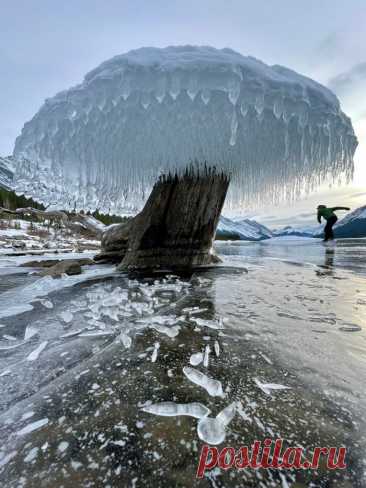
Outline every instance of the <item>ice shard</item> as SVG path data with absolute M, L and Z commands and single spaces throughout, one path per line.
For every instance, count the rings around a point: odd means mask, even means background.
M 252 207 L 260 203 L 274 203 L 295 198 L 302 191 L 311 189 L 325 182 L 351 177 L 353 170 L 353 157 L 357 144 L 350 119 L 342 112 L 337 97 L 322 85 L 289 69 L 276 65 L 270 66 L 252 57 L 246 57 L 229 49 L 218 50 L 210 47 L 179 46 L 162 49 L 142 48 L 112 58 L 87 74 L 81 84 L 62 92 L 47 100 L 32 120 L 26 123 L 15 144 L 14 155 L 16 159 L 15 189 L 43 202 L 65 208 L 94 209 L 112 213 L 140 210 L 159 174 L 183 168 L 191 161 L 207 162 L 231 174 L 231 186 L 226 203 L 227 207 Z

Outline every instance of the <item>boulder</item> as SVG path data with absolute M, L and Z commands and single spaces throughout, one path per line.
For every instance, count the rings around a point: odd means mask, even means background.
M 81 266 L 77 260 L 64 260 L 66 261 L 61 261 L 56 264 L 55 265 L 45 269 L 38 274 L 41 276 L 51 276 L 55 278 L 61 277 L 62 274 L 73 275 L 77 275 L 82 273 Z
M 54 266 L 59 263 L 77 263 L 81 266 L 87 265 L 94 264 L 93 260 L 89 258 L 82 258 L 80 259 L 66 259 L 62 260 L 58 259 L 40 260 L 36 260 L 25 262 L 27 263 L 23 263 L 19 266 L 26 267 L 30 267 L 49 268 Z

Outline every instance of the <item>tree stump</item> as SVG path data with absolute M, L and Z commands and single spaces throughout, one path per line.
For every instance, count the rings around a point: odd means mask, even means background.
M 156 183 L 142 211 L 134 218 L 126 224 L 115 226 L 105 232 L 102 241 L 102 252 L 96 259 L 106 259 L 115 257 L 122 258 L 119 266 L 119 270 L 144 269 L 166 269 L 189 268 L 202 265 L 207 265 L 217 261 L 217 257 L 212 254 L 212 244 L 219 218 L 225 199 L 229 184 L 229 177 L 222 173 L 217 173 L 214 169 L 206 168 L 201 171 L 192 169 L 188 170 L 182 175 L 163 175 Z

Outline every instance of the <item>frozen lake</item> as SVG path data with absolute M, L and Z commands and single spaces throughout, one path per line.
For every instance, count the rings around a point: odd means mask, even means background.
M 279 238 L 258 243 L 216 242 L 216 250 L 224 261 L 219 267 L 200 270 L 188 276 L 158 275 L 150 277 L 130 276 L 115 272 L 112 266 L 90 266 L 82 275 L 57 279 L 35 276 L 34 270 L 17 266 L 35 258 L 0 256 L 0 446 L 0 485 L 5 487 L 73 487 L 132 486 L 181 487 L 200 486 L 225 487 L 319 486 L 351 488 L 365 486 L 366 332 L 366 239 L 340 240 L 335 244 L 325 245 L 317 239 Z M 322 464 L 317 471 L 235 470 L 214 470 L 201 480 L 194 479 L 203 443 L 217 443 L 237 448 L 266 438 L 282 438 L 287 446 L 303 446 L 311 452 L 315 446 L 346 446 L 348 467 L 344 470 L 327 471 Z M 229 405 L 231 410 L 227 424 L 206 423 L 207 416 L 213 419 Z

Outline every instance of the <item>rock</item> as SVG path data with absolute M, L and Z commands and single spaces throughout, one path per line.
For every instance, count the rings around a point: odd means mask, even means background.
M 81 266 L 87 265 L 94 264 L 93 260 L 89 258 L 83 258 L 79 259 L 67 259 L 63 260 L 57 259 L 51 260 L 53 259 L 47 260 L 39 260 L 29 261 L 20 265 L 20 266 L 25 267 L 32 267 L 49 268 L 54 266 L 59 263 L 77 263 Z
M 77 260 L 67 260 L 65 261 L 61 261 L 53 266 L 49 267 L 39 273 L 40 276 L 51 276 L 54 278 L 61 277 L 62 274 L 73 275 L 77 275 L 82 273 L 81 267 Z
M 132 219 L 126 223 L 112 225 L 107 228 L 102 237 L 101 245 L 102 249 L 101 253 L 94 257 L 94 261 L 104 261 L 121 262 L 127 251 L 128 239 L 133 225 L 134 219 Z

